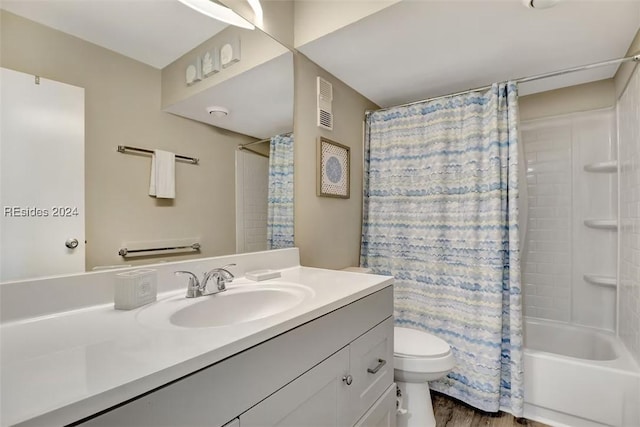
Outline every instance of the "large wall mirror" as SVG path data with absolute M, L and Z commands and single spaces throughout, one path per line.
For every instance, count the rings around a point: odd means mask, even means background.
M 34 2 L 3 0 L 0 11 L 0 47 L 2 122 L 0 141 L 0 198 L 3 209 L 0 226 L 0 282 L 46 276 L 285 247 L 293 245 L 293 54 L 288 48 L 237 15 L 224 23 L 193 9 L 187 0 L 148 1 L 144 0 L 114 1 L 53 0 Z M 157 196 L 150 195 L 152 183 Z

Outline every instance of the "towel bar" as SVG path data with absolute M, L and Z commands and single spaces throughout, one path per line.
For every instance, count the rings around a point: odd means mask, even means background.
M 151 154 L 155 152 L 152 150 L 146 149 L 128 146 L 122 145 L 117 145 L 117 151 L 121 153 L 125 153 L 127 151 L 133 151 Z M 199 164 L 199 159 L 197 158 L 175 154 L 176 159 L 184 160 L 188 161 L 194 164 Z
M 125 257 L 131 254 L 134 254 L 142 252 L 170 251 L 181 250 L 185 249 L 190 250 L 199 251 L 201 247 L 200 243 L 194 243 L 190 245 L 167 247 L 148 248 L 142 249 L 135 249 L 121 248 L 118 252 L 119 256 Z

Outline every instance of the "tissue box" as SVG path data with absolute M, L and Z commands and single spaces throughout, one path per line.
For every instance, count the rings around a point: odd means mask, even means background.
M 156 271 L 152 269 L 139 269 L 131 271 L 117 274 L 114 290 L 114 303 L 115 309 L 124 310 L 130 310 L 152 302 L 156 301 L 157 297 L 157 278 Z

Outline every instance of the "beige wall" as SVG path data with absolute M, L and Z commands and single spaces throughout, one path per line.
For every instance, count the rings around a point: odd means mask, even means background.
M 85 88 L 85 147 L 87 267 L 121 263 L 123 259 L 116 254 L 123 242 L 198 237 L 202 244 L 201 256 L 213 256 L 235 252 L 234 153 L 236 145 L 253 139 L 159 111 L 161 75 L 159 70 L 61 32 L 2 11 L 0 15 L 0 66 Z M 176 199 L 171 201 L 157 199 L 147 196 L 151 158 L 145 155 L 121 154 L 115 150 L 118 144 L 163 149 L 201 158 L 200 166 L 178 162 L 176 166 Z M 174 260 L 190 257 L 182 255 L 160 258 Z
M 617 97 L 620 97 L 633 73 L 637 64 L 636 62 L 629 62 L 621 65 L 618 70 L 614 77 L 616 93 Z M 627 52 L 626 56 L 640 54 L 640 31 L 639 29 Z
M 233 26 L 229 26 L 222 31 L 165 67 L 162 71 L 162 108 L 166 107 L 190 97 L 198 93 L 266 62 L 288 52 L 287 48 L 279 44 L 263 32 L 245 29 Z M 219 48 L 236 37 L 240 38 L 240 50 L 241 54 L 240 61 L 190 86 L 185 85 L 185 72 L 188 65 L 194 61 L 197 56 L 203 57 L 206 52 L 216 47 Z
M 598 81 L 520 97 L 519 100 L 520 120 L 527 120 L 554 116 L 576 112 L 586 111 L 615 106 L 615 89 L 613 79 L 607 79 Z
M 363 144 L 363 122 L 365 110 L 378 107 L 373 103 L 299 53 L 294 56 L 295 72 L 295 100 L 294 123 L 295 145 L 295 243 L 300 249 L 301 265 L 335 269 L 358 265 L 361 231 Z M 350 147 L 351 159 L 351 170 L 350 199 L 339 199 L 316 196 L 316 143 L 320 135 Z M 316 79 L 317 75 L 333 83 L 333 95 L 334 131 L 328 131 L 318 128 L 316 122 Z

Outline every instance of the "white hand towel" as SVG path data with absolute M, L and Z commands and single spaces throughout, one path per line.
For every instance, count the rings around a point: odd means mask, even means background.
M 149 195 L 154 196 L 157 198 L 166 198 L 171 199 L 175 198 L 175 153 L 155 149 L 152 158 L 150 181 Z

